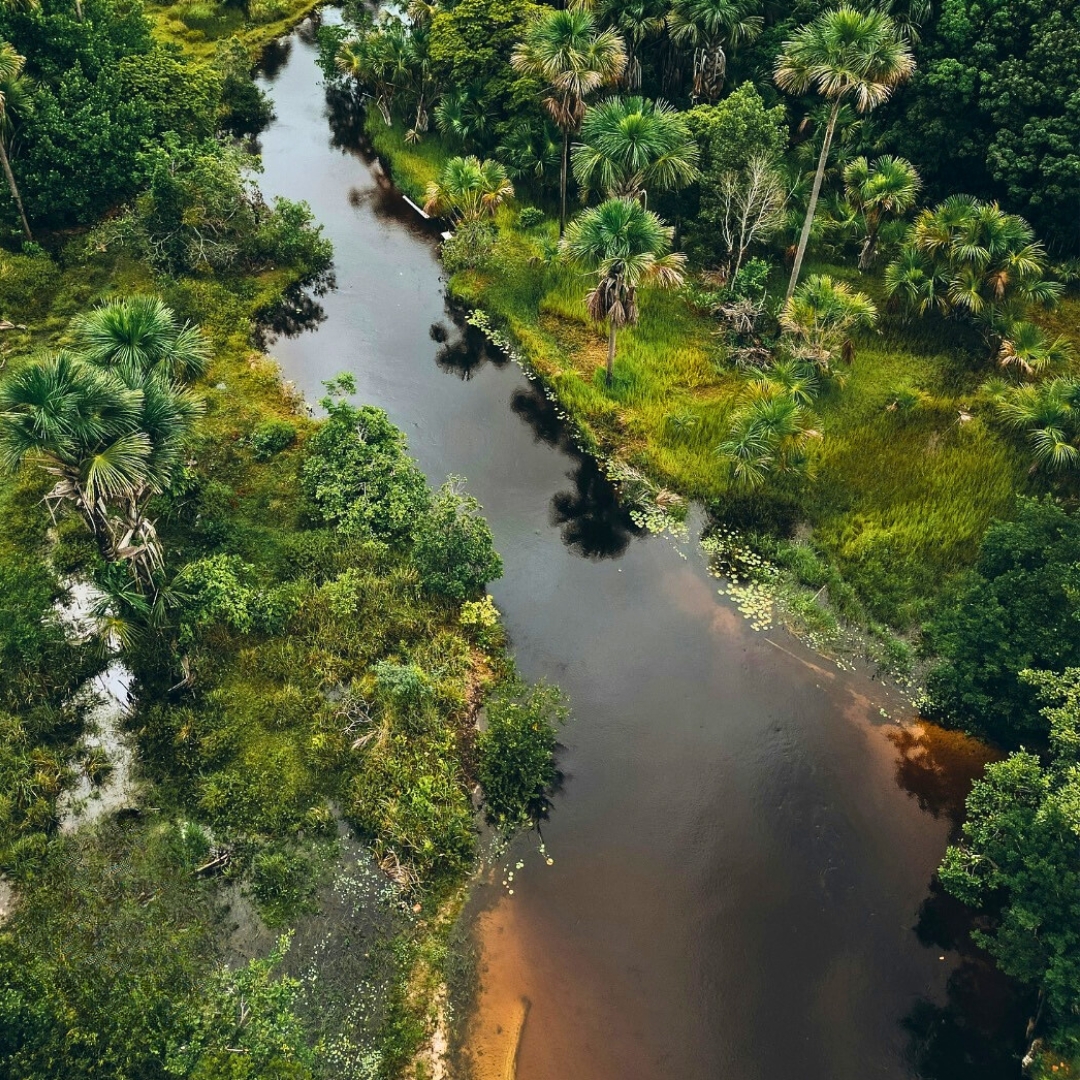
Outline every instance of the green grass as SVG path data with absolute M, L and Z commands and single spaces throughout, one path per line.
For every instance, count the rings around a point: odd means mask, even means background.
M 241 7 L 227 6 L 215 0 L 181 0 L 177 3 L 162 4 L 151 1 L 144 6 L 159 39 L 177 45 L 193 56 L 208 60 L 213 58 L 217 42 L 232 37 L 238 37 L 254 57 L 268 44 L 283 36 L 318 6 L 320 0 L 264 0 L 252 4 L 252 18 L 247 17 Z
M 1043 477 L 1029 475 L 1030 459 L 1022 442 L 1001 428 L 977 388 L 996 371 L 974 333 L 941 320 L 905 324 L 887 310 L 879 280 L 862 276 L 851 266 L 819 265 L 806 268 L 851 281 L 874 297 L 883 313 L 878 331 L 859 340 L 855 364 L 814 404 L 823 446 L 816 480 L 752 501 L 769 518 L 796 518 L 815 545 L 857 589 L 872 616 L 905 628 L 919 622 L 951 576 L 971 563 L 989 521 L 1010 515 L 1016 495 L 1046 487 Z M 516 206 L 498 212 L 499 238 L 489 267 L 455 275 L 450 290 L 465 303 L 484 309 L 508 332 L 527 361 L 556 394 L 591 446 L 644 469 L 658 484 L 706 503 L 722 516 L 745 503 L 731 488 L 714 448 L 724 439 L 745 377 L 726 363 L 715 319 L 693 312 L 678 293 L 644 292 L 639 325 L 621 332 L 613 387 L 603 385 L 606 334 L 588 321 L 582 300 L 590 283 L 552 258 L 557 237 L 553 222 L 527 231 L 516 226 Z M 450 151 L 433 137 L 411 146 L 373 115 L 367 123 L 377 150 L 389 159 L 396 180 L 411 195 L 420 190 Z M 1044 320 L 1050 329 L 1077 337 L 1080 300 L 1070 298 Z M 918 402 L 908 411 L 888 409 L 900 390 L 915 391 Z

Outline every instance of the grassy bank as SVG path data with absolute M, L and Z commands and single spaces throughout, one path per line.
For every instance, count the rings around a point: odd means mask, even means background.
M 555 259 L 557 230 L 552 220 L 530 230 L 519 227 L 515 205 L 499 210 L 497 245 L 483 268 L 456 274 L 449 285 L 454 296 L 487 312 L 505 329 L 593 446 L 644 471 L 656 484 L 707 504 L 717 517 L 766 536 L 771 553 L 828 596 L 842 615 L 912 628 L 924 618 L 952 576 L 971 563 L 988 523 L 1010 516 L 1016 495 L 1047 490 L 1047 477 L 1031 472 L 1027 447 L 999 423 L 978 387 L 996 372 L 981 342 L 961 324 L 942 321 L 905 322 L 889 312 L 879 280 L 845 267 L 821 265 L 806 268 L 855 283 L 877 301 L 882 314 L 878 330 L 856 339 L 857 357 L 842 379 L 834 379 L 814 405 L 822 440 L 817 480 L 746 497 L 734 491 L 715 449 L 727 435 L 733 410 L 748 377 L 731 365 L 717 319 L 695 310 L 679 293 L 644 292 L 639 325 L 621 331 L 614 385 L 607 389 L 602 376 L 607 334 L 588 321 L 582 299 L 590 283 Z M 371 112 L 367 131 L 404 191 L 418 199 L 450 151 L 432 134 L 413 146 Z M 1073 297 L 1046 318 L 1054 329 L 1078 339 L 1079 302 Z M 776 545 L 777 536 L 795 537 L 794 544 Z

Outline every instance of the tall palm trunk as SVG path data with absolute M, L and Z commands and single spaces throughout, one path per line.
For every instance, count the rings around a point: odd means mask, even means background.
M 569 130 L 565 129 L 563 133 L 563 144 L 560 181 L 561 197 L 559 235 L 561 240 L 565 232 L 567 201 L 568 169 L 568 163 L 570 136 Z
M 26 239 L 32 241 L 33 237 L 27 219 L 21 198 L 9 160 L 3 138 L 0 138 L 0 159 L 8 184 L 9 188 L 17 207 Z
M 824 140 L 818 163 L 807 212 L 795 257 L 794 264 L 785 299 L 790 299 L 797 285 L 815 214 L 828 156 L 830 150 L 841 102 L 839 98 L 833 104 L 825 134 Z
M 867 235 L 861 249 L 858 265 L 860 271 L 865 272 L 869 270 L 875 259 L 879 227 L 878 223 L 870 222 Z
M 607 359 L 606 374 L 606 386 L 610 388 L 613 382 L 613 368 L 616 349 L 616 345 L 617 329 L 613 320 L 609 320 L 609 335 Z

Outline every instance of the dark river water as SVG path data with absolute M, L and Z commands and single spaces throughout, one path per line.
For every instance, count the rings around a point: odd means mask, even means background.
M 269 52 L 262 77 L 278 117 L 262 138 L 265 195 L 307 200 L 336 247 L 336 289 L 301 308 L 269 349 L 311 402 L 326 379 L 346 369 L 355 375 L 361 400 L 382 406 L 409 437 L 412 452 L 433 482 L 460 473 L 483 505 L 506 570 L 492 589 L 525 676 L 553 680 L 567 692 L 574 713 L 560 761 L 566 780 L 544 834 L 550 867 L 527 837 L 509 857 L 524 863 L 507 887 L 498 873 L 475 894 L 483 990 L 467 1032 L 476 1075 L 522 1080 L 860 1080 L 922 1076 L 952 1079 L 1018 1075 L 1006 1052 L 986 1047 L 982 1034 L 1016 1022 L 981 986 L 985 970 L 963 945 L 962 921 L 929 887 L 981 752 L 936 729 L 900 726 L 905 707 L 878 683 L 814 656 L 780 630 L 756 633 L 718 592 L 694 546 L 640 533 L 621 512 L 605 479 L 566 440 L 550 405 L 522 373 L 457 324 L 446 306 L 432 231 L 403 201 L 359 141 L 356 109 L 343 97 L 327 99 L 308 34 L 303 31 Z M 966 1009 L 973 996 L 993 1007 L 977 1016 Z

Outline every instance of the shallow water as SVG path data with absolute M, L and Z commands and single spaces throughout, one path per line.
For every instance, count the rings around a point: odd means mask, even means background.
M 575 709 L 560 761 L 566 780 L 544 834 L 551 867 L 526 837 L 509 859 L 525 863 L 506 887 L 499 873 L 474 896 L 482 951 L 483 990 L 468 1038 L 477 1075 L 539 1080 L 865 1079 L 872 1077 L 1015 1075 L 1015 1067 L 979 1043 L 978 1032 L 1004 1023 L 1006 1001 L 990 1016 L 957 1018 L 958 978 L 970 990 L 973 964 L 952 947 L 962 940 L 927 889 L 980 758 L 978 749 L 929 729 L 906 730 L 881 713 L 904 710 L 885 688 L 811 654 L 780 630 L 757 634 L 718 593 L 693 545 L 641 534 L 620 510 L 606 481 L 566 440 L 552 406 L 522 374 L 457 325 L 446 309 L 431 227 L 409 208 L 359 142 L 356 108 L 340 94 L 326 99 L 306 32 L 273 50 L 263 78 L 278 117 L 262 139 L 264 193 L 307 200 L 336 246 L 336 289 L 280 320 L 270 351 L 311 402 L 324 380 L 345 369 L 355 374 L 361 400 L 383 406 L 408 435 L 412 452 L 433 482 L 460 472 L 483 505 L 505 563 L 505 576 L 491 587 L 525 676 L 556 681 Z

